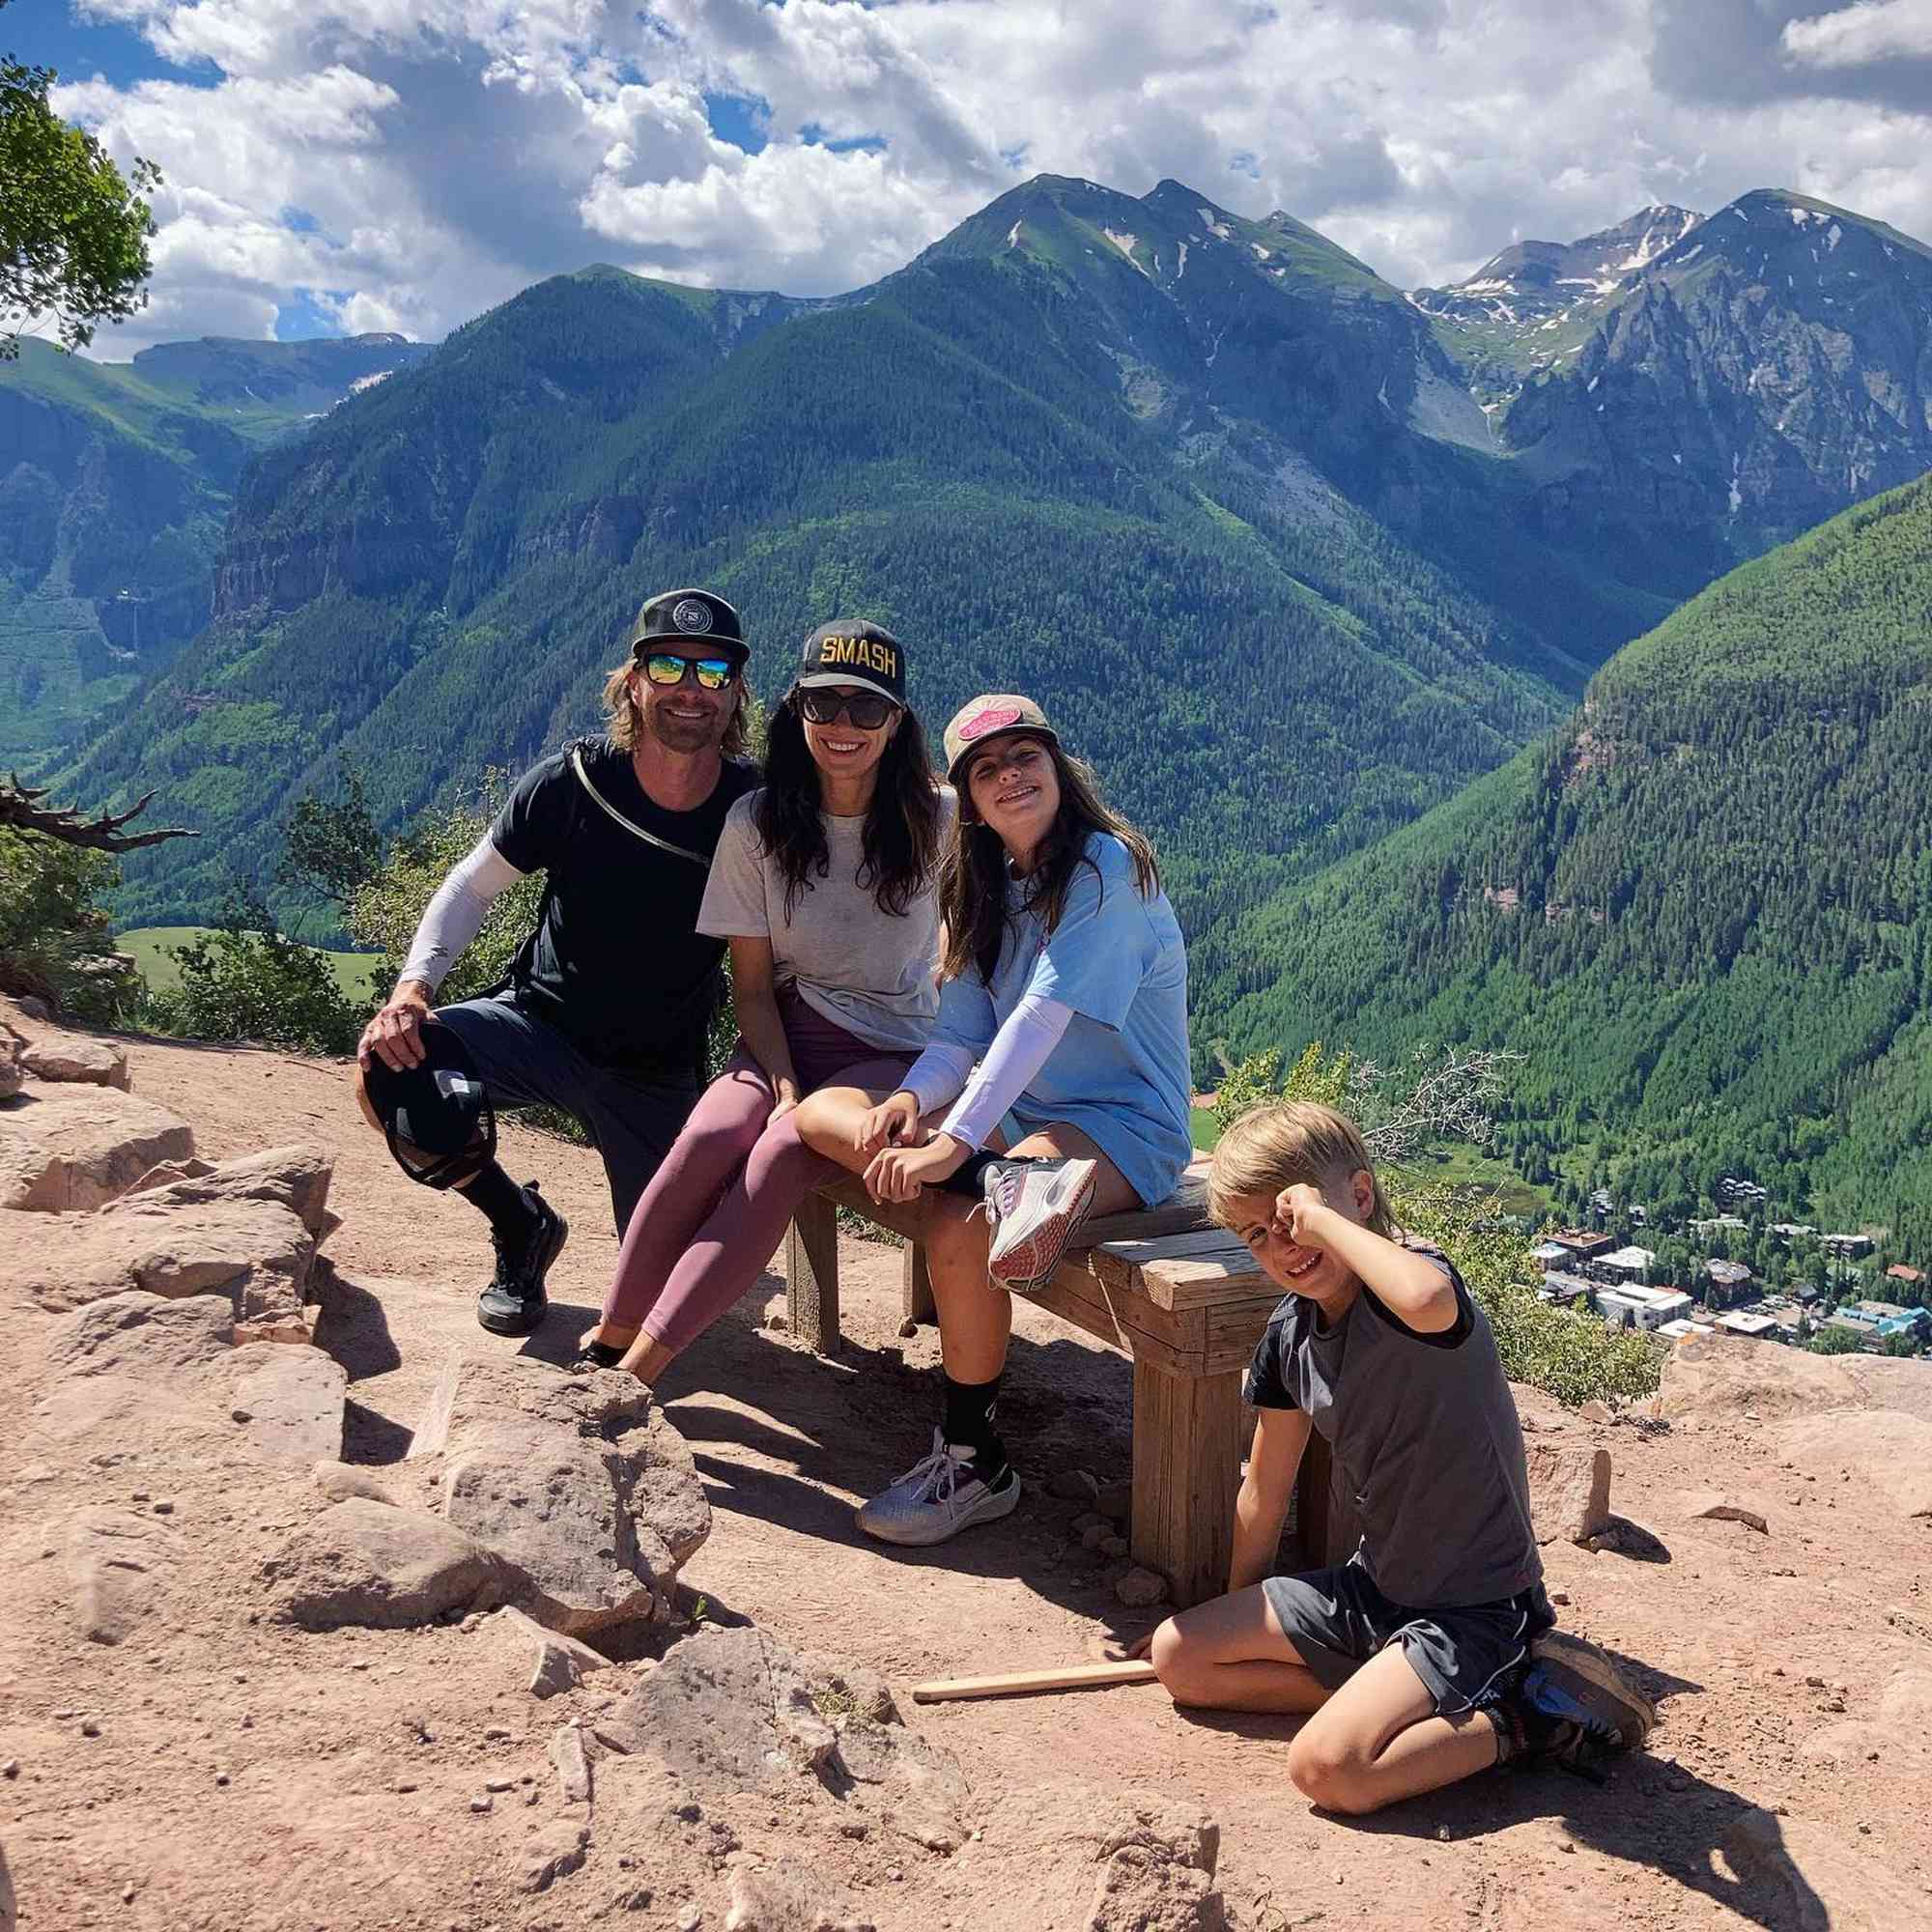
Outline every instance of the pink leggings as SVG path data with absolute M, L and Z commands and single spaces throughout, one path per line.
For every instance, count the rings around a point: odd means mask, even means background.
M 842 1170 L 801 1141 L 794 1113 L 767 1127 L 776 1091 L 742 1040 L 724 1073 L 707 1088 L 633 1211 L 604 1311 L 605 1322 L 627 1327 L 640 1323 L 645 1333 L 675 1352 L 687 1348 L 753 1285 L 775 1252 L 794 1209 L 813 1191 Z M 781 1010 L 802 1093 L 829 1084 L 891 1091 L 902 1080 L 914 1058 L 872 1047 L 783 992 Z

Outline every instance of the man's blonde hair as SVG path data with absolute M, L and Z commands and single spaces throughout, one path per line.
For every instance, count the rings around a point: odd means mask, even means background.
M 642 711 L 630 693 L 628 679 L 639 667 L 635 657 L 614 668 L 609 674 L 603 692 L 607 733 L 614 747 L 627 752 L 635 750 L 643 732 Z M 737 699 L 720 748 L 723 756 L 742 761 L 749 757 L 746 686 L 740 675 Z
M 1397 1233 L 1372 1158 L 1357 1125 L 1335 1110 L 1312 1101 L 1262 1103 L 1239 1116 L 1216 1145 L 1208 1178 L 1208 1208 L 1212 1218 L 1225 1227 L 1234 1227 L 1236 1201 L 1260 1195 L 1271 1198 L 1292 1184 L 1306 1183 L 1321 1191 L 1362 1170 L 1370 1173 L 1375 1194 L 1367 1224 L 1374 1232 L 1393 1239 Z

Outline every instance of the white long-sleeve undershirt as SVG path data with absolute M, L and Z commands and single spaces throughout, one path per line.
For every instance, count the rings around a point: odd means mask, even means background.
M 434 992 L 479 931 L 492 900 L 526 875 L 502 857 L 487 833 L 448 874 L 426 906 L 400 978 L 423 982 Z
M 978 1150 L 1045 1064 L 1073 1017 L 1073 1009 L 1060 1001 L 1031 993 L 1024 997 L 998 1032 L 976 1070 L 970 1049 L 952 1042 L 934 1042 L 923 1051 L 901 1085 L 919 1100 L 922 1115 L 933 1112 L 954 1094 L 958 1096 L 939 1130 Z

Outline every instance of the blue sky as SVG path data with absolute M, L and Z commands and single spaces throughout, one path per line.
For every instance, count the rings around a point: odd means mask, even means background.
M 876 280 L 1031 171 L 1081 175 L 1138 195 L 1168 175 L 1248 215 L 1287 208 L 1404 286 L 1456 279 L 1513 239 L 1571 239 L 1660 200 L 1710 211 L 1754 185 L 1791 186 L 1932 238 L 1932 4 L 1919 0 L 1122 0 L 1080 9 L 1056 0 L 931 0 L 901 7 L 812 0 L 21 0 L 0 12 L 0 45 L 63 71 L 56 102 L 124 159 L 142 154 L 163 168 L 150 310 L 96 343 L 110 357 L 187 333 L 298 334 L 383 327 L 434 338 L 539 277 L 600 260 L 691 283 L 824 295 Z

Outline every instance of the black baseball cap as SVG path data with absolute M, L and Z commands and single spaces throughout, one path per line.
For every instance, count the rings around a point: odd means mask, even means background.
M 793 689 L 803 689 L 859 685 L 878 693 L 902 707 L 906 704 L 903 650 L 895 637 L 879 625 L 861 619 L 838 619 L 817 628 L 805 640 Z
M 631 629 L 629 646 L 635 658 L 650 654 L 653 649 L 674 646 L 687 655 L 694 647 L 708 652 L 714 650 L 741 665 L 750 657 L 738 612 L 730 603 L 713 593 L 697 588 L 685 588 L 657 594 L 642 605 Z

